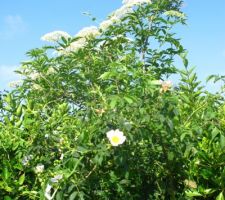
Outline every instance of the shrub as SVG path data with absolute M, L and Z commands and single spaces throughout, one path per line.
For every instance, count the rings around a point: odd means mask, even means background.
M 224 100 L 222 94 L 210 94 L 201 86 L 193 69 L 189 69 L 185 50 L 173 31 L 176 24 L 185 24 L 185 16 L 180 10 L 182 0 L 123 1 L 124 5 L 101 23 L 99 29 L 93 26 L 83 29 L 74 38 L 62 31 L 47 34 L 41 38 L 53 43 L 49 46 L 31 50 L 27 54 L 31 60 L 22 63 L 22 67 L 17 72 L 24 76 L 22 83 L 10 92 L 2 94 L 0 100 L 1 115 L 0 120 L 0 156 L 2 161 L 0 165 L 0 193 L 4 200 L 17 199 L 139 199 L 215 199 L 220 200 L 224 199 L 225 170 L 224 165 L 225 152 L 224 125 Z M 168 80 L 173 73 L 179 75 L 180 81 L 174 88 Z M 180 57 L 184 65 L 184 70 L 175 66 L 174 60 Z

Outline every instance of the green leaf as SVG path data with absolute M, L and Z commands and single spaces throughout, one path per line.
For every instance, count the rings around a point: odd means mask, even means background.
M 25 177 L 25 173 L 21 175 L 18 182 L 20 186 L 21 185 L 24 183 Z
M 10 174 L 7 167 L 6 166 L 3 170 L 3 177 L 5 180 L 9 179 L 10 175 Z
M 220 132 L 220 130 L 216 127 L 212 130 L 211 135 L 211 140 L 215 140 L 214 139 Z
M 116 96 L 115 96 L 111 98 L 110 107 L 112 109 L 114 109 L 115 108 L 118 101 L 118 97 Z
M 130 97 L 126 96 L 123 98 L 130 104 L 134 103 L 133 102 L 133 101 Z
M 69 196 L 69 200 L 75 200 L 76 196 L 77 198 L 78 193 L 76 191 L 74 192 Z
M 191 190 L 185 192 L 186 194 L 186 196 L 191 197 L 203 196 L 202 195 L 202 194 L 197 191 L 189 191 Z
M 19 118 L 21 116 L 22 112 L 22 105 L 20 104 L 17 109 L 16 112 L 16 114 Z
M 216 198 L 216 200 L 224 200 L 225 199 L 222 191 Z
M 4 200 L 11 200 L 13 199 L 9 196 L 4 196 Z
M 174 153 L 173 152 L 169 152 L 168 155 L 168 160 L 172 161 L 174 158 Z
M 224 148 L 225 146 L 225 137 L 221 134 L 220 138 L 220 142 L 221 148 Z
M 102 74 L 99 78 L 99 79 L 103 79 L 104 80 L 108 78 L 108 76 L 109 78 L 112 73 L 113 72 L 111 72 L 106 72 Z

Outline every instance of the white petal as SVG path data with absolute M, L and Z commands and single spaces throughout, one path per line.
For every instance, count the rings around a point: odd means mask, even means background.
M 115 132 L 114 130 L 111 130 L 106 133 L 108 138 L 110 139 L 110 138 L 114 136 Z
M 126 136 L 122 136 L 120 142 L 120 144 L 123 144 L 125 142 L 126 138 Z

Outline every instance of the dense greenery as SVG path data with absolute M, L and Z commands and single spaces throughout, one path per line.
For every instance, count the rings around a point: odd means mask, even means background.
M 119 19 L 105 29 L 99 29 L 100 33 L 96 36 L 91 34 L 85 36 L 85 46 L 76 50 L 68 50 L 74 44 L 81 40 L 83 36 L 75 37 L 63 37 L 52 45 L 32 50 L 27 53 L 30 60 L 22 63 L 22 67 L 16 72 L 23 75 L 23 82 L 10 92 L 5 92 L 0 95 L 0 199 L 8 200 L 13 199 L 54 199 L 58 200 L 93 199 L 106 200 L 111 199 L 148 200 L 174 200 L 193 199 L 224 200 L 225 192 L 225 108 L 223 92 L 212 94 L 206 91 L 198 80 L 193 68 L 189 67 L 186 57 L 186 52 L 174 32 L 174 26 L 180 23 L 185 25 L 185 16 L 180 10 L 182 4 L 180 0 L 154 0 L 150 3 L 141 3 L 133 6 L 131 11 L 120 14 Z M 108 131 L 117 129 L 121 130 L 126 137 L 126 142 L 117 146 L 111 145 L 106 135 Z M 178 84 L 173 88 L 168 80 L 172 74 L 176 74 L 179 78 Z M 174 61 L 179 58 L 183 61 L 183 66 L 175 66 Z M 224 78 L 211 76 L 216 80 Z

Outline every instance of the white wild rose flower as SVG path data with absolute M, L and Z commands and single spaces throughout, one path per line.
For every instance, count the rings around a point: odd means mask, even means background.
M 166 81 L 161 81 L 161 87 L 160 92 L 165 92 L 171 89 L 172 87 L 172 81 L 168 80 Z
M 114 130 L 111 130 L 106 133 L 107 137 L 109 140 L 112 146 L 116 146 L 120 145 L 124 143 L 126 139 L 126 136 L 123 135 L 123 132 L 122 132 L 118 129 Z
M 63 31 L 54 31 L 49 33 L 48 33 L 41 37 L 41 40 L 49 42 L 56 42 L 58 41 L 63 37 L 67 39 L 72 37 L 67 33 Z
M 81 37 L 86 38 L 99 36 L 100 34 L 100 33 L 97 27 L 95 26 L 88 26 L 90 27 L 86 27 L 80 30 L 75 36 L 76 37 Z

